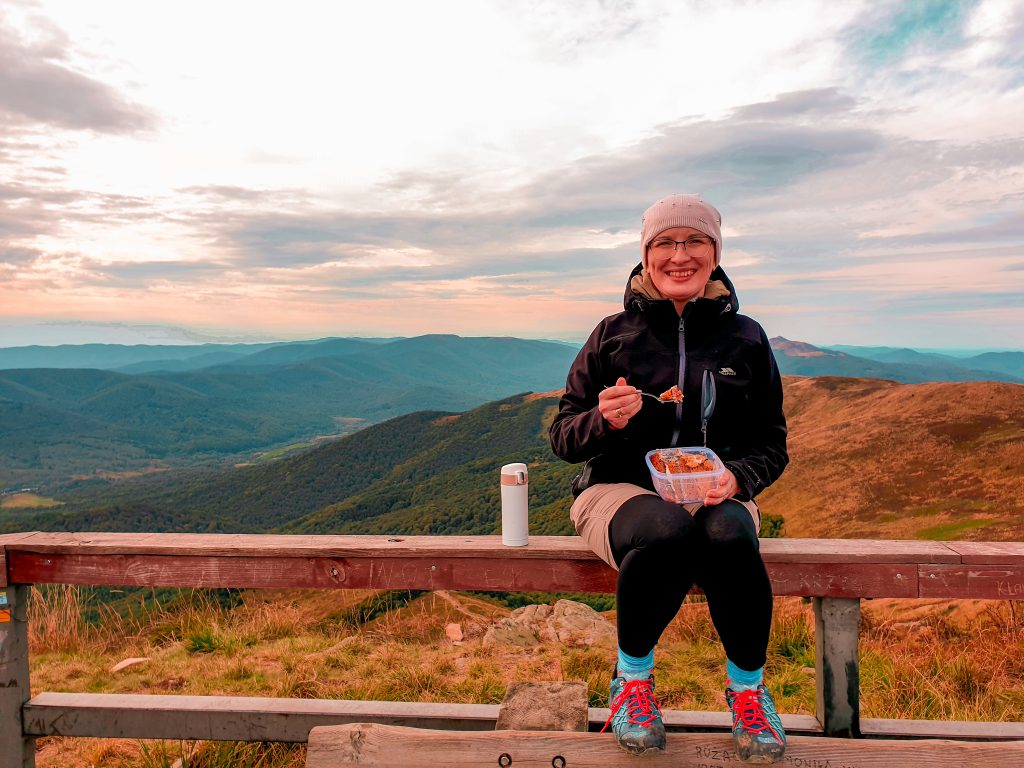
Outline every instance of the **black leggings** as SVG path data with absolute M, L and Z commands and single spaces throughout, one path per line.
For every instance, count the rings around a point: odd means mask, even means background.
M 614 514 L 608 531 L 612 552 L 620 571 L 617 586 L 617 619 L 619 647 L 629 656 L 647 656 L 680 607 L 695 582 L 706 595 L 712 621 L 722 641 L 728 659 L 742 669 L 753 671 L 764 666 L 772 615 L 773 599 L 767 572 L 760 555 L 757 534 L 751 515 L 744 506 L 732 499 L 711 507 L 702 506 L 692 516 L 680 507 L 652 495 L 641 495 L 628 500 Z

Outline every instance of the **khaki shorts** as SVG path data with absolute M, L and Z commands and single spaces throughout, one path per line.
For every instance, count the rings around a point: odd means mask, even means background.
M 609 539 L 609 528 L 612 518 L 625 502 L 639 495 L 657 495 L 652 491 L 629 483 L 600 483 L 587 488 L 577 497 L 570 510 L 570 516 L 577 532 L 601 559 L 617 570 Z M 760 512 L 755 502 L 733 499 L 744 506 L 750 513 L 756 529 L 760 530 Z M 679 505 L 692 515 L 702 505 L 697 503 Z

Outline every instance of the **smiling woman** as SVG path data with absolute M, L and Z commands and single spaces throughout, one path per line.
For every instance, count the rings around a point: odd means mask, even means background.
M 721 217 L 715 208 L 696 195 L 673 195 L 656 202 L 643 215 L 641 241 L 642 263 L 631 272 L 625 296 L 625 311 L 602 320 L 574 361 L 550 434 L 554 453 L 571 462 L 587 461 L 574 484 L 573 524 L 590 547 L 619 572 L 617 587 L 618 656 L 609 701 L 611 726 L 620 747 L 634 753 L 665 749 L 665 730 L 654 694 L 654 648 L 693 584 L 701 586 L 727 655 L 727 701 L 733 713 L 733 730 L 740 759 L 770 763 L 782 758 L 786 737 L 762 675 L 772 614 L 772 592 L 756 538 L 761 515 L 753 498 L 779 477 L 788 462 L 781 379 L 765 333 L 755 321 L 740 315 L 733 285 L 719 265 L 722 248 Z M 656 495 L 645 457 L 649 451 L 702 444 L 689 450 L 708 456 L 708 448 L 724 461 L 724 470 L 695 497 Z M 645 401 L 641 394 L 665 390 L 668 402 Z

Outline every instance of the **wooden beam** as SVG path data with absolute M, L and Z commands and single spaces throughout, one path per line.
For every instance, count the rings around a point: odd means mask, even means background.
M 960 555 L 948 546 L 951 542 L 939 542 L 908 540 L 831 539 L 771 538 L 761 540 L 761 553 L 766 563 L 781 562 L 863 564 L 892 563 L 961 563 Z
M 499 705 L 300 699 L 257 697 L 125 694 L 92 694 L 45 692 L 37 694 L 24 706 L 25 732 L 35 737 L 55 735 L 114 738 L 148 738 L 304 742 L 313 726 L 362 722 L 469 731 L 496 729 Z M 725 711 L 691 711 L 663 709 L 665 728 L 671 732 L 729 731 L 732 717 Z M 788 733 L 820 734 L 821 726 L 813 716 L 784 714 L 781 718 Z M 589 708 L 589 730 L 599 731 L 609 716 L 608 708 Z
M 1020 741 L 1024 744 L 1024 723 L 1018 722 L 927 721 L 921 720 L 875 719 L 861 718 L 861 735 L 870 738 L 905 738 L 909 739 L 922 738 L 933 738 L 963 740 L 1002 741 Z
M 257 697 L 116 694 L 79 694 L 43 692 L 31 699 L 24 707 L 26 732 L 34 736 L 54 735 L 117 738 L 199 740 L 305 742 L 311 728 L 320 725 L 368 722 L 424 728 L 447 728 L 465 731 L 494 729 L 499 705 L 292 699 Z
M 470 589 L 506 591 L 564 591 L 614 593 L 616 573 L 599 560 L 555 560 L 503 558 L 420 557 L 350 558 L 261 556 L 137 555 L 33 553 L 14 548 L 7 551 L 7 572 L 11 583 L 66 583 L 111 586 L 134 586 L 271 588 Z M 1024 595 L 1024 568 L 972 567 L 938 565 L 858 564 L 812 564 L 775 562 L 767 564 L 775 595 L 846 597 L 962 597 L 1009 599 Z
M 11 544 L 26 552 L 98 554 L 200 555 L 234 557 L 260 557 L 272 554 L 276 557 L 384 558 L 389 557 L 424 557 L 495 558 L 520 560 L 557 558 L 564 559 L 599 560 L 579 536 L 555 536 L 533 537 L 528 547 L 505 547 L 500 536 L 377 536 L 341 535 L 215 534 L 37 533 Z
M 950 565 L 919 565 L 920 597 L 967 598 L 1013 600 L 1024 600 L 1024 565 Z
M 436 557 L 339 558 L 317 557 L 277 557 L 270 553 L 259 557 L 231 557 L 175 555 L 49 554 L 9 551 L 8 573 L 13 583 L 64 583 L 115 586 L 155 586 L 207 588 L 228 587 L 246 588 L 449 589 L 558 592 L 563 591 L 614 593 L 617 573 L 601 561 Z
M 948 548 L 959 555 L 963 564 L 973 564 L 1024 565 L 1024 542 L 985 542 L 963 541 L 943 542 Z
M 636 768 L 638 758 L 619 749 L 610 735 L 561 732 L 506 731 L 463 733 L 410 729 L 369 724 L 314 728 L 310 735 L 306 768 L 343 768 L 347 766 L 403 768 L 463 768 L 468 765 L 503 765 L 515 768 Z M 1024 764 L 1024 743 L 978 743 L 947 741 L 901 741 L 816 738 L 795 736 L 789 739 L 784 765 L 820 768 L 879 768 L 883 766 L 903 765 L 921 768 L 986 768 Z M 643 765 L 683 768 L 742 768 L 736 755 L 731 736 L 708 734 L 669 734 L 666 751 L 643 756 Z
M 22 707 L 30 696 L 27 606 L 29 588 L 24 586 L 10 586 L 0 590 L 0 768 L 30 768 L 34 766 L 35 747 L 34 738 L 24 734 Z
M 815 622 L 816 678 L 817 682 L 816 713 L 826 736 L 855 737 L 859 735 L 859 676 L 858 653 L 860 602 L 856 599 L 830 598 L 815 598 L 813 602 Z
M 767 567 L 772 586 L 773 594 L 818 597 L 854 598 L 863 597 L 918 597 L 918 566 L 914 564 L 865 564 L 782 562 L 767 562 Z
M 527 560 L 532 559 L 599 560 L 579 536 L 532 536 L 527 547 L 504 547 L 499 536 L 404 536 L 209 534 L 49 533 L 33 532 L 0 537 L 0 544 L 8 543 L 20 551 L 44 553 L 187 555 L 258 557 L 272 553 L 276 557 L 322 557 L 335 558 L 358 557 L 446 557 Z M 839 563 L 846 564 L 903 563 L 961 563 L 961 555 L 951 547 L 958 542 L 897 541 L 850 539 L 763 539 L 760 550 L 766 562 Z M 981 562 L 1006 563 L 1005 557 L 1022 558 L 1020 547 L 1002 542 L 973 542 L 965 550 L 972 557 L 985 558 L 989 552 L 995 560 Z

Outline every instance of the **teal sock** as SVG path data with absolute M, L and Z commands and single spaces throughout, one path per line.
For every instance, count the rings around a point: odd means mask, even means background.
M 640 657 L 635 657 L 624 653 L 620 648 L 618 652 L 617 671 L 617 675 L 628 680 L 644 680 L 650 675 L 654 665 L 654 648 L 646 656 Z
M 727 660 L 727 667 L 728 687 L 735 691 L 750 690 L 756 690 L 758 686 L 762 684 L 763 680 L 763 667 L 753 671 L 744 670 L 735 665 L 731 660 Z

